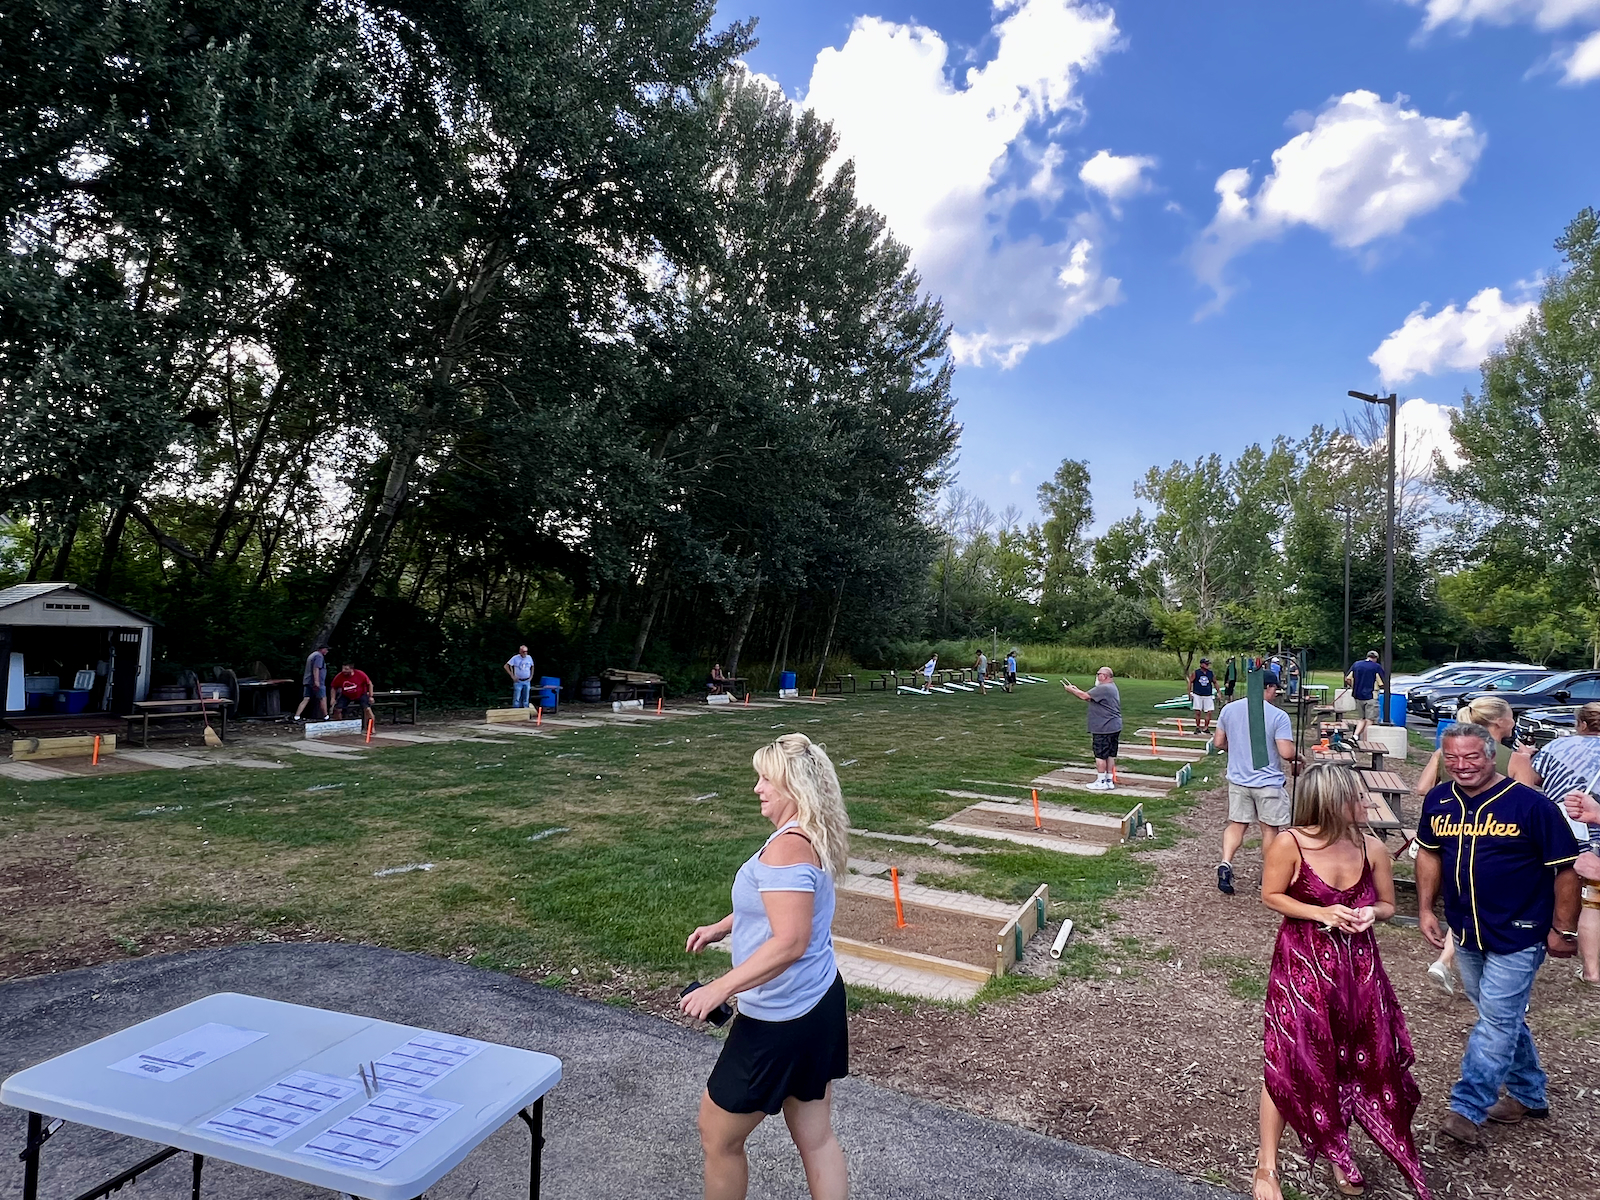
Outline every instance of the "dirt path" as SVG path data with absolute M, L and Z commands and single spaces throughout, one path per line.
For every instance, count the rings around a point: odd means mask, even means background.
M 1279 920 L 1258 902 L 1259 854 L 1252 845 L 1239 855 L 1238 895 L 1224 898 L 1215 888 L 1215 844 L 1226 809 L 1224 792 L 1207 795 L 1188 820 L 1198 836 L 1156 856 L 1160 875 L 1143 896 L 1119 903 L 1119 918 L 1095 940 L 1107 950 L 1097 977 L 1075 980 L 1044 993 L 984 1006 L 977 1014 L 925 1006 L 907 1012 L 877 1005 L 861 1011 L 851 1024 L 853 1069 L 879 1083 L 1067 1139 L 1247 1189 L 1254 1153 L 1260 1077 L 1261 998 Z M 1466 1153 L 1434 1138 L 1475 1012 L 1464 998 L 1446 999 L 1427 983 L 1424 971 L 1434 954 L 1414 929 L 1385 928 L 1379 932 L 1384 960 L 1404 1008 L 1419 1058 L 1415 1076 L 1424 1094 L 1416 1130 L 1435 1195 L 1573 1198 L 1600 1174 L 1600 997 L 1582 988 L 1567 961 L 1548 962 L 1536 986 L 1531 1022 L 1551 1083 L 1551 1120 L 1489 1130 L 1487 1150 Z M 1377 1149 L 1357 1134 L 1357 1154 L 1369 1179 L 1368 1196 L 1410 1195 L 1403 1182 Z M 1285 1136 L 1286 1182 L 1321 1195 L 1327 1184 L 1307 1181 L 1292 1132 Z

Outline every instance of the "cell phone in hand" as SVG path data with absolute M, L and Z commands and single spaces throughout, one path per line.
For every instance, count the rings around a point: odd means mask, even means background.
M 705 1018 L 710 1024 L 720 1027 L 730 1020 L 734 1015 L 732 1008 L 725 1002 L 716 1008 L 710 1011 Z M 686 996 L 704 986 L 700 981 L 693 981 L 686 986 L 680 994 L 680 998 Z

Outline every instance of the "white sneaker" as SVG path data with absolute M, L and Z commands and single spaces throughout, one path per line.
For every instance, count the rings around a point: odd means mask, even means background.
M 1453 996 L 1455 989 L 1455 982 L 1451 970 L 1443 963 L 1436 960 L 1427 969 L 1427 974 L 1436 987 L 1447 996 Z
M 1113 786 L 1110 782 L 1102 779 L 1098 779 L 1085 785 L 1083 790 L 1096 791 L 1105 791 L 1110 790 Z

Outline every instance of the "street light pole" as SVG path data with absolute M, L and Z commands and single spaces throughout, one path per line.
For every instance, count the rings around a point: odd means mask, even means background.
M 1388 471 L 1385 609 L 1385 634 L 1383 663 L 1384 683 L 1383 724 L 1391 723 L 1393 653 L 1393 622 L 1394 588 L 1396 457 L 1397 435 L 1397 395 L 1392 393 L 1385 397 L 1352 391 L 1346 392 L 1350 397 L 1388 408 Z
M 1350 601 L 1350 564 L 1352 520 L 1352 510 L 1348 505 L 1333 505 L 1331 510 L 1344 516 L 1345 523 L 1343 551 L 1344 555 L 1344 609 L 1342 669 L 1347 671 L 1351 663 L 1350 652 L 1350 634 L 1351 624 Z

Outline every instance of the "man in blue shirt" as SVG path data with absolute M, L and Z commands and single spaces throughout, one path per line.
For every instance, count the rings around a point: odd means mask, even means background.
M 1525 1015 L 1534 980 L 1546 954 L 1566 958 L 1576 953 L 1579 883 L 1573 865 L 1580 850 L 1561 810 L 1544 795 L 1497 772 L 1494 734 L 1484 726 L 1457 722 L 1444 734 L 1442 754 L 1454 779 L 1429 790 L 1418 822 L 1416 875 L 1420 930 L 1431 944 L 1442 949 L 1446 938 L 1433 909 L 1442 895 L 1445 917 L 1458 945 L 1456 963 L 1464 990 L 1479 1011 L 1440 1132 L 1464 1144 L 1479 1145 L 1484 1119 L 1510 1124 L 1547 1115 L 1546 1081 Z
M 1209 732 L 1212 722 L 1212 714 L 1215 708 L 1216 676 L 1207 657 L 1201 657 L 1196 668 L 1189 676 L 1189 688 L 1192 708 L 1195 716 L 1197 734 L 1205 734 Z
M 1377 697 L 1380 684 L 1384 682 L 1384 674 L 1377 650 L 1368 651 L 1366 659 L 1353 664 L 1347 672 L 1344 681 L 1352 690 L 1352 696 L 1358 703 L 1359 718 L 1355 732 L 1356 740 L 1361 740 L 1369 724 L 1380 719 L 1380 701 Z

